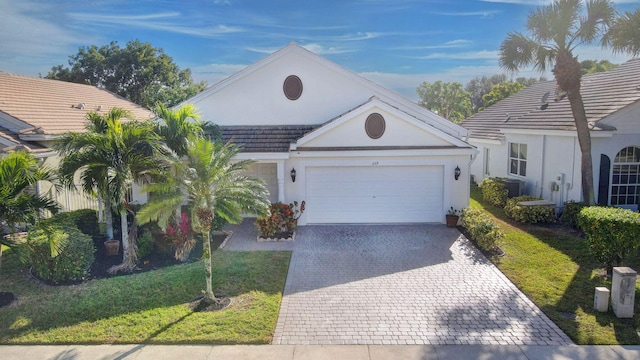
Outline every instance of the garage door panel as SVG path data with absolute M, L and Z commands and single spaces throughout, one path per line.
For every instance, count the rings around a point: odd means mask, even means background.
M 440 222 L 442 217 L 442 185 L 443 173 L 442 166 L 399 166 L 397 167 L 311 167 L 306 169 L 307 187 L 307 219 L 309 223 L 370 223 L 413 222 Z

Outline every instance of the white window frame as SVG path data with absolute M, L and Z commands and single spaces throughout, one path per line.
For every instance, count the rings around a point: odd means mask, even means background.
M 636 146 L 629 146 L 619 151 L 614 159 L 611 172 L 610 193 L 610 203 L 612 206 L 625 207 L 632 207 L 637 206 L 640 187 L 640 163 L 634 160 L 640 153 L 640 147 Z M 625 158 L 621 158 L 621 153 L 626 149 L 631 149 L 632 153 L 627 155 Z M 627 200 L 632 199 L 631 202 Z
M 508 172 L 510 175 L 522 177 L 526 177 L 527 174 L 526 169 L 527 171 L 528 153 L 527 155 L 528 148 L 527 144 L 521 143 L 509 142 L 508 145 L 508 165 L 507 163 Z M 516 153 L 516 157 L 512 156 L 512 152 L 511 150 L 512 146 L 517 146 Z M 515 172 L 512 172 L 512 164 L 515 160 L 516 166 Z

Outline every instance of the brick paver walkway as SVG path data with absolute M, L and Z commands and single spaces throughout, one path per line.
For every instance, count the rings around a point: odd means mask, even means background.
M 278 320 L 273 340 L 273 344 L 487 344 L 554 345 L 572 344 L 571 340 L 553 323 L 496 268 L 455 230 L 439 225 L 334 225 L 299 227 L 295 244 L 274 246 L 294 249 Z M 246 250 L 237 239 L 230 244 L 230 249 Z

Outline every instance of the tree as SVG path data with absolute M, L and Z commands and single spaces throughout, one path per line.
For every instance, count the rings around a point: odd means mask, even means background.
M 59 171 L 65 184 L 72 186 L 76 174 L 80 173 L 82 188 L 87 193 L 97 195 L 105 201 L 108 238 L 113 238 L 111 214 L 112 209 L 119 213 L 121 222 L 123 253 L 123 263 L 112 271 L 124 270 L 129 271 L 135 267 L 136 261 L 135 238 L 130 243 L 127 219 L 127 205 L 126 194 L 128 189 L 134 181 L 140 182 L 147 179 L 152 170 L 165 169 L 161 155 L 161 139 L 154 131 L 154 123 L 130 120 L 125 122 L 121 119 L 130 119 L 131 114 L 123 109 L 113 108 L 103 115 L 93 112 L 88 114 L 88 124 L 84 133 L 66 133 L 55 146 L 62 158 Z
M 640 7 L 633 12 L 626 11 L 624 14 L 616 18 L 610 29 L 604 38 L 604 42 L 611 47 L 615 53 L 622 52 L 630 53 L 636 56 L 640 54 Z
M 447 119 L 457 123 L 461 121 L 467 116 L 471 114 L 471 97 L 469 93 L 463 89 L 462 84 L 457 82 L 449 83 L 444 83 L 441 81 L 437 81 L 433 84 L 423 82 L 416 90 L 420 98 L 419 104 Z
M 149 42 L 142 43 L 138 40 L 128 42 L 126 48 L 121 48 L 116 41 L 98 48 L 94 45 L 86 47 L 80 47 L 78 53 L 69 57 L 69 67 L 58 65 L 53 67 L 45 78 L 92 85 L 104 88 L 147 108 L 151 108 L 159 102 L 167 106 L 172 106 L 204 90 L 207 86 L 206 82 L 193 83 L 190 69 L 181 70 L 161 48 L 155 48 Z
M 582 70 L 582 74 L 590 74 L 594 73 L 607 71 L 613 69 L 619 65 L 612 63 L 607 60 L 599 60 L 601 61 L 593 60 L 584 60 L 580 62 L 580 64 Z
M 205 303 L 210 304 L 216 301 L 212 286 L 210 233 L 212 221 L 216 215 L 233 224 L 242 220 L 241 214 L 263 215 L 267 212 L 269 205 L 267 197 L 268 192 L 263 181 L 246 176 L 246 170 L 251 161 L 245 160 L 236 161 L 232 159 L 240 150 L 231 144 L 213 143 L 202 137 L 190 138 L 185 163 L 175 156 L 171 164 L 174 170 L 168 174 L 164 181 L 147 185 L 144 189 L 155 194 L 137 214 L 137 220 L 142 224 L 156 219 L 164 230 L 175 209 L 185 201 L 189 203 L 193 230 L 202 234 L 203 246 L 203 258 L 205 267 L 206 281 Z
M 476 77 L 470 80 L 465 87 L 466 91 L 467 91 L 471 94 L 472 112 L 476 114 L 480 109 L 488 107 L 484 104 L 483 96 L 487 94 L 491 91 L 492 87 L 499 84 L 507 81 L 507 74 L 497 74 L 489 77 L 488 76 Z
M 204 134 L 203 124 L 200 120 L 200 116 L 192 104 L 187 104 L 176 110 L 171 109 L 162 104 L 158 104 L 154 110 L 157 116 L 155 132 L 163 138 L 167 146 L 179 156 L 183 156 L 187 154 L 188 138 L 195 136 L 199 137 Z
M 490 92 L 483 96 L 484 108 L 478 109 L 479 111 L 496 103 L 516 93 L 525 87 L 525 85 L 519 82 L 505 82 L 493 86 Z
M 615 11 L 609 0 L 587 0 L 586 5 L 586 14 L 583 14 L 582 0 L 555 0 L 552 4 L 540 7 L 530 12 L 527 21 L 528 36 L 518 32 L 510 32 L 500 46 L 500 65 L 510 71 L 516 71 L 525 66 L 533 65 L 537 69 L 543 71 L 549 66 L 553 66 L 552 72 L 560 89 L 566 92 L 571 108 L 576 126 L 581 152 L 581 166 L 583 201 L 587 204 L 594 204 L 593 171 L 591 153 L 591 141 L 589 127 L 580 90 L 582 73 L 581 66 L 573 52 L 577 46 L 592 43 L 603 36 L 615 20 Z M 606 38 L 602 38 L 602 46 L 606 45 Z
M 31 154 L 24 151 L 13 151 L 0 158 L 0 243 L 11 246 L 12 242 L 4 240 L 4 230 L 2 224 L 6 224 L 9 234 L 14 234 L 19 224 L 33 224 L 40 218 L 42 210 L 48 210 L 55 214 L 60 210 L 58 204 L 54 201 L 33 191 L 33 187 L 40 181 L 54 182 L 56 178 L 54 172 L 48 169 L 40 167 L 36 158 Z M 0 255 L 2 254 L 0 244 Z

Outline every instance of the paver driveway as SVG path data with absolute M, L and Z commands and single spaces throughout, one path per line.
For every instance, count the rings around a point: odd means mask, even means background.
M 455 230 L 439 225 L 333 225 L 299 227 L 295 243 L 285 245 L 294 249 L 279 316 L 273 340 L 273 344 L 532 344 L 570 344 L 571 340 L 554 324 L 496 268 Z

